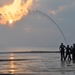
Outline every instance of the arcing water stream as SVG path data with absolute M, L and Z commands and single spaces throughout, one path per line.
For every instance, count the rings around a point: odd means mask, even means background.
M 43 15 L 44 16 L 53 22 L 57 27 L 61 33 L 66 43 L 67 44 L 68 44 L 65 36 L 58 24 L 49 16 L 43 12 L 38 10 L 36 10 L 30 11 L 29 9 L 29 13 L 34 14 L 38 13 L 39 14 Z

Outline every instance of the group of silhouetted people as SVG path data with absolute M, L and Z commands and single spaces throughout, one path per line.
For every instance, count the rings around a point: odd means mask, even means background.
M 69 45 L 65 46 L 65 44 L 64 46 L 62 42 L 59 48 L 61 56 L 61 61 L 66 60 L 71 60 L 75 61 L 75 44 L 72 44 L 74 45 L 70 47 Z

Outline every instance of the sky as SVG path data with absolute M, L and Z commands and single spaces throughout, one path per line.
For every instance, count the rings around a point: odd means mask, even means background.
M 25 16 L 21 19 L 20 20 L 13 23 L 13 27 L 11 28 L 8 24 L 4 25 L 0 24 L 0 48 L 17 47 L 59 47 L 60 43 L 62 42 L 66 45 L 67 45 L 60 31 L 56 25 L 49 19 L 45 16 L 41 15 L 43 14 L 36 13 L 32 12 L 34 13 L 31 13 L 26 16 Z M 34 0 L 33 7 L 32 5 L 31 11 L 36 10 L 38 10 L 44 13 L 53 19 L 58 25 L 62 31 L 66 39 L 68 44 L 71 45 L 74 43 L 75 43 L 75 0 Z M 12 0 L 0 0 L 0 7 L 4 6 L 5 5 L 10 4 L 14 1 Z

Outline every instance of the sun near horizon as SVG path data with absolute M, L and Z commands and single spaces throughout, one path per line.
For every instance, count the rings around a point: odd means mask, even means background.
M 12 18 L 10 21 L 9 19 L 9 23 L 12 24 L 13 22 Z

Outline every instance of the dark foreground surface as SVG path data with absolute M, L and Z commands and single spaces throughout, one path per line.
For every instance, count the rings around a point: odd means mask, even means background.
M 60 53 L 57 51 L 58 52 L 44 51 L 39 52 L 41 51 L 34 52 L 36 51 L 32 52 L 32 51 L 30 52 L 4 52 L 0 53 L 0 75 L 75 75 L 75 62 L 74 64 L 71 59 L 71 61 L 66 60 L 68 61 L 60 61 Z

